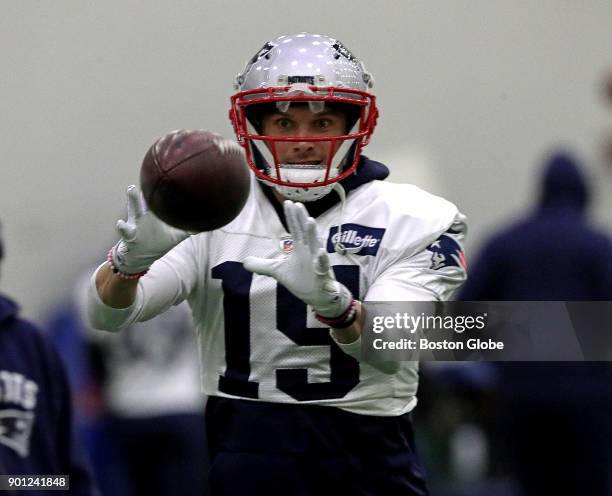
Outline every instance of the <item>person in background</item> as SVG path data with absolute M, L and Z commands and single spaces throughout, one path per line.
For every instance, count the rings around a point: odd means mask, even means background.
M 98 495 L 97 490 L 80 448 L 74 438 L 70 388 L 62 362 L 55 350 L 41 334 L 34 324 L 20 318 L 18 304 L 0 293 L 0 475 L 69 475 L 69 494 L 81 496 Z M 58 494 L 46 490 L 38 484 L 29 489 L 21 489 L 14 494 L 27 495 Z M 2 243 L 0 239 L 0 261 L 3 255 Z M 56 478 L 58 487 L 62 487 Z
M 509 457 L 526 495 L 558 494 L 599 496 L 609 495 L 612 460 L 612 369 L 608 363 L 520 362 L 499 362 L 500 432 L 504 432 Z M 590 194 L 584 171 L 569 154 L 559 153 L 550 158 L 544 170 L 539 204 L 533 213 L 492 237 L 471 267 L 470 277 L 460 293 L 460 299 L 467 301 L 566 301 L 612 300 L 612 244 L 606 236 L 589 225 L 586 216 Z
M 81 406 L 82 435 L 87 439 L 86 445 L 91 454 L 102 492 L 110 496 L 175 495 L 178 479 L 183 495 L 205 496 L 208 490 L 206 474 L 208 462 L 204 418 L 205 395 L 201 392 L 197 348 L 190 310 L 186 303 L 173 307 L 163 314 L 148 321 L 132 325 L 119 334 L 98 333 L 88 326 L 86 315 L 86 289 L 92 269 L 88 269 L 77 279 L 69 299 L 57 308 L 50 319 L 51 336 L 63 345 L 63 350 L 80 350 L 65 354 L 76 385 L 76 404 Z

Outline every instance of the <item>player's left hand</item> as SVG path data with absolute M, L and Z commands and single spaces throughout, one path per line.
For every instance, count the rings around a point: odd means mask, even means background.
M 288 257 L 281 259 L 269 259 L 254 257 L 247 257 L 244 262 L 244 266 L 247 270 L 274 278 L 297 297 L 312 307 L 315 312 L 320 316 L 333 319 L 344 314 L 352 304 L 353 296 L 347 288 L 336 280 L 330 268 L 330 262 L 326 251 L 317 237 L 315 222 L 313 218 L 308 216 L 306 209 L 303 204 L 286 200 L 283 205 L 285 216 L 289 230 L 293 238 L 293 249 Z

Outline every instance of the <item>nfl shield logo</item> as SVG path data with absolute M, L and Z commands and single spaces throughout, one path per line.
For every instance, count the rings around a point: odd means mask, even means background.
M 289 236 L 283 236 L 280 240 L 280 246 L 281 250 L 285 253 L 290 253 L 293 249 L 293 239 Z

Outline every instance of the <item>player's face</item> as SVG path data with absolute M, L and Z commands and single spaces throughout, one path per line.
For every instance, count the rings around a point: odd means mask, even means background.
M 313 113 L 307 104 L 301 105 L 291 105 L 286 113 L 279 111 L 264 115 L 262 119 L 262 134 L 272 136 L 290 136 L 313 137 L 338 136 L 346 133 L 347 120 L 344 111 L 327 108 L 321 112 Z M 275 144 L 278 162 L 282 164 L 326 164 L 332 141 L 324 141 L 284 142 L 280 141 Z M 342 142 L 336 142 L 334 153 Z

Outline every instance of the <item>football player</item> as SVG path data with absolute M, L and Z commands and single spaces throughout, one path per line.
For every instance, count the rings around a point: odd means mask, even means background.
M 341 42 L 328 36 L 303 33 L 278 37 L 263 46 L 235 79 L 237 93 L 231 98 L 230 118 L 254 176 L 245 210 L 233 221 L 219 230 L 192 235 L 169 227 L 150 214 L 135 186 L 128 189 L 129 219 L 117 221 L 121 238 L 92 278 L 89 297 L 90 315 L 93 326 L 113 331 L 147 319 L 186 299 L 193 311 L 202 357 L 204 391 L 208 394 L 207 421 L 212 461 L 211 480 L 213 494 L 307 495 L 338 491 L 342 494 L 427 495 L 423 470 L 416 456 L 410 414 L 417 402 L 418 366 L 416 362 L 369 363 L 361 358 L 362 301 L 444 300 L 450 298 L 466 278 L 461 246 L 465 230 L 464 218 L 453 204 L 411 185 L 387 183 L 388 167 L 361 155 L 373 132 L 378 116 L 371 73 Z

